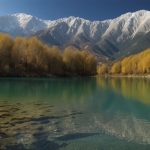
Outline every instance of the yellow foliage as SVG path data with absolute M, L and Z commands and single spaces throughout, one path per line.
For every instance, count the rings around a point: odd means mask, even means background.
M 4 34 L 0 34 L 0 74 L 7 75 L 16 75 L 23 76 L 46 75 L 94 75 L 96 72 L 96 65 L 97 65 L 95 57 L 88 52 L 83 51 L 79 51 L 79 50 L 72 47 L 69 47 L 64 50 L 64 53 L 61 52 L 60 48 L 59 48 L 55 46 L 50 47 L 47 45 L 43 43 L 36 37 L 25 38 L 23 37 L 17 37 L 14 39 L 9 36 L 10 35 Z
M 102 64 L 98 66 L 97 69 L 97 73 L 100 75 L 104 75 L 108 73 L 108 69 L 109 69 L 107 64 Z
M 126 57 L 121 60 L 119 60 L 115 62 L 111 65 L 110 66 L 110 72 L 109 69 L 108 64 L 102 64 L 97 67 L 97 73 L 102 75 L 107 74 L 121 74 L 125 75 L 140 74 L 150 74 L 150 49 L 148 49 L 146 50 L 141 52 L 137 54 Z
M 129 66 L 130 66 L 130 70 L 126 70 L 126 73 L 131 74 L 141 74 L 150 73 L 150 49 L 148 49 L 138 54 L 125 58 L 122 62 L 123 62 L 126 58 L 127 59 L 129 60 L 125 63 L 124 64 L 122 63 L 122 68 Z
M 111 73 L 114 74 L 116 74 L 117 69 L 121 68 L 121 73 L 124 74 L 149 74 L 150 72 L 150 49 L 148 49 L 140 53 L 133 55 L 130 56 L 125 58 L 121 61 L 121 67 L 120 65 L 120 61 L 119 61 L 112 65 L 111 69 Z
M 11 52 L 14 42 L 12 38 L 7 34 L 0 34 L 0 66 L 1 70 L 0 72 L 5 72 L 3 71 L 8 72 L 9 72 L 11 67 L 12 60 L 11 56 Z
M 121 72 L 121 62 L 119 61 L 115 63 L 114 63 L 111 68 L 111 73 L 114 74 L 120 74 Z

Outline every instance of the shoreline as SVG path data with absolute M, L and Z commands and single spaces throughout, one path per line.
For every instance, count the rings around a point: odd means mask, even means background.
M 111 75 L 108 74 L 104 75 L 96 75 L 100 77 L 105 77 L 118 78 L 145 78 L 150 79 L 150 75 Z
M 64 76 L 60 75 L 28 75 L 18 76 L 12 75 L 12 76 L 10 75 L 6 76 L 8 75 L 4 76 L 0 76 L 1 80 L 3 78 L 72 78 L 76 77 L 74 78 L 79 77 L 83 78 L 92 77 L 98 77 L 113 78 L 149 78 L 150 80 L 150 74 L 144 75 L 122 75 L 118 74 L 114 75 L 108 74 L 101 75 L 95 74 L 97 75 L 62 75 Z

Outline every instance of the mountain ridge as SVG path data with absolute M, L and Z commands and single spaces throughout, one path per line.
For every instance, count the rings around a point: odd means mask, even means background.
M 47 29 L 48 28 L 52 26 L 57 23 L 59 23 L 63 21 L 69 23 L 73 22 L 74 21 L 83 21 L 87 23 L 89 23 L 93 25 L 99 23 L 110 23 L 112 21 L 116 21 L 120 18 L 124 17 L 129 16 L 140 14 L 144 14 L 148 13 L 150 16 L 150 11 L 146 10 L 138 10 L 140 11 L 132 12 L 134 13 L 130 12 L 126 13 L 122 15 L 120 15 L 120 16 L 113 19 L 100 20 L 99 22 L 99 20 L 91 21 L 90 20 L 78 17 L 72 16 L 61 18 L 54 20 L 47 20 L 41 19 L 35 16 L 29 15 L 31 14 L 19 13 L 11 14 L 3 16 L 0 16 L 0 20 L 4 18 L 5 17 L 11 18 L 11 17 L 15 19 L 16 19 L 16 21 L 22 25 L 23 23 L 24 25 L 24 20 L 27 24 L 28 23 L 33 19 L 37 21 L 42 22 L 44 25 L 45 23 L 45 29 L 47 25 Z
M 44 20 L 37 18 L 37 17 L 22 13 L 18 13 L 10 15 L 4 16 L 0 16 L 0 31 L 8 33 L 14 36 L 22 35 L 25 36 L 30 36 L 34 35 L 40 38 L 41 40 L 50 45 L 56 45 L 66 47 L 64 46 L 72 45 L 79 48 L 89 50 L 97 56 L 102 55 L 111 58 L 121 57 L 125 55 L 131 54 L 137 51 L 150 47 L 149 35 L 150 31 L 150 11 L 144 10 L 140 10 L 135 12 L 129 12 L 118 17 L 117 18 L 100 21 L 92 21 L 77 17 L 72 16 L 58 19 L 56 20 Z M 145 39 L 146 36 L 146 41 L 143 46 L 142 43 L 136 43 L 136 41 L 144 41 L 141 39 Z

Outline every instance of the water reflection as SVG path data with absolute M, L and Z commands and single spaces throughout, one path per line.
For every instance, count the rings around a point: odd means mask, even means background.
M 24 102 L 31 101 L 51 101 L 57 101 L 61 99 L 61 103 L 62 101 L 64 102 L 79 101 L 85 100 L 85 92 L 87 96 L 92 95 L 96 87 L 96 80 L 91 78 L 67 78 L 69 79 L 63 78 L 53 78 L 51 79 L 7 79 L 5 80 L 1 79 L 0 82 L 0 96 L 1 100 L 16 101 L 26 101 Z M 81 98 L 78 100 L 79 96 Z
M 0 149 L 3 150 L 51 150 L 75 150 L 102 149 L 109 150 L 111 146 L 112 149 L 135 150 L 150 150 L 150 100 L 148 99 L 150 86 L 148 79 L 129 79 L 125 78 L 121 79 L 113 78 L 97 78 L 64 78 L 42 79 L 1 79 L 0 82 Z
M 142 78 L 125 78 L 127 77 L 121 78 L 105 78 L 107 79 L 101 78 L 100 77 L 96 79 L 101 89 L 102 88 L 106 88 L 108 87 L 112 89 L 117 94 L 122 94 L 124 97 L 140 101 L 141 103 L 150 104 L 150 79 Z

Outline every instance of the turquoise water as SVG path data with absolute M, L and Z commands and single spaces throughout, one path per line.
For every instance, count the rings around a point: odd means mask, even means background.
M 141 78 L 131 79 L 133 78 L 112 78 L 88 77 L 86 78 L 52 78 L 48 79 L 28 78 L 29 79 L 21 78 L 10 78 L 0 79 L 0 150 L 121 150 L 150 150 L 150 80 Z

